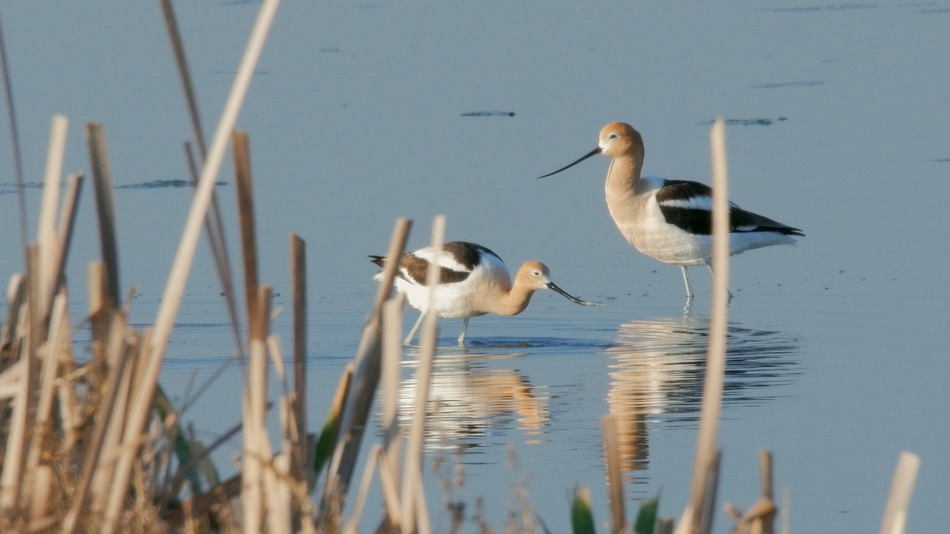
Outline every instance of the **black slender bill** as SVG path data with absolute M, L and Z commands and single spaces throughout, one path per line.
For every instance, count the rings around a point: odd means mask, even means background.
M 548 177 L 561 172 L 593 156 L 601 153 L 602 149 L 598 147 L 593 150 L 587 154 L 575 161 L 562 168 L 550 173 L 541 176 L 537 179 Z
M 605 303 L 595 302 L 591 302 L 582 300 L 575 297 L 569 294 L 552 282 L 548 282 L 547 287 L 563 296 L 574 303 L 577 304 L 590 307 L 593 306 L 603 306 Z

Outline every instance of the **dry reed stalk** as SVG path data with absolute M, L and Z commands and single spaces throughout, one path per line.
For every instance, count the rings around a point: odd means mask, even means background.
M 253 191 L 248 140 L 244 132 L 234 131 L 232 137 L 238 212 L 240 224 L 249 337 L 248 348 L 249 359 L 247 381 L 245 388 L 245 410 L 243 470 L 242 503 L 244 510 L 244 531 L 249 534 L 260 530 L 265 513 L 263 489 L 264 450 L 261 444 L 266 435 L 266 421 L 265 408 L 267 392 L 267 368 L 266 339 L 268 302 L 261 300 L 261 292 L 258 283 L 256 236 L 254 220 Z
M 187 500 L 182 503 L 182 509 L 184 520 L 184 530 L 185 534 L 196 534 L 195 523 L 195 519 L 193 503 L 191 500 Z
M 117 362 L 108 371 L 107 378 L 103 384 L 97 404 L 95 421 L 90 440 L 84 451 L 85 459 L 82 470 L 70 508 L 65 517 L 62 530 L 63 534 L 71 534 L 77 531 L 81 519 L 85 518 L 86 496 L 90 489 L 98 465 L 103 458 L 111 455 L 112 451 L 104 451 L 102 447 L 109 424 L 111 411 L 119 392 L 121 379 L 127 358 L 122 357 L 127 348 L 126 323 L 121 313 L 113 313 L 110 320 L 111 326 L 108 346 L 106 351 L 110 362 Z M 117 517 L 109 517 L 107 509 L 104 523 L 117 521 Z M 95 503 L 93 509 L 105 510 L 105 503 Z M 102 494 L 101 499 L 106 499 L 109 494 Z
M 42 280 L 41 273 L 41 264 L 40 249 L 38 244 L 33 243 L 27 247 L 28 274 L 27 279 L 27 296 L 29 304 L 26 308 L 28 312 L 27 316 L 29 321 L 28 325 L 29 349 L 24 354 L 28 356 L 30 369 L 35 371 L 38 361 L 36 352 L 46 335 L 45 311 L 40 309 Z M 31 383 L 28 387 L 32 388 L 36 385 Z M 34 400 L 31 393 L 30 401 Z M 31 379 L 35 381 L 35 376 Z
M 40 247 L 40 266 L 39 273 L 41 278 L 40 301 L 44 303 L 51 301 L 58 278 L 58 266 L 54 265 L 57 261 L 60 243 L 56 230 L 56 217 L 68 122 L 67 118 L 61 115 L 54 115 L 51 128 L 37 236 L 37 242 Z M 48 310 L 44 309 L 40 311 L 44 313 Z
M 266 427 L 257 431 L 258 442 L 257 447 L 260 452 L 263 469 L 261 474 L 262 500 L 265 512 L 265 518 L 268 532 L 278 534 L 282 533 L 291 534 L 290 520 L 291 512 L 290 487 L 287 483 L 289 480 L 287 472 L 287 457 L 283 454 L 274 454 L 271 448 Z
M 7 367 L 0 375 L 0 400 L 6 401 L 6 400 L 16 396 L 19 392 L 23 364 L 22 359 Z
M 139 448 L 139 438 L 148 416 L 168 342 L 193 259 L 197 241 L 217 175 L 244 97 L 280 0 L 264 0 L 251 33 L 250 39 L 223 112 L 197 186 L 194 198 L 157 315 L 149 353 L 142 382 L 136 388 L 137 395 L 131 400 L 131 406 L 123 442 L 125 446 L 117 464 L 113 488 L 107 510 L 116 513 L 122 506 L 129 484 L 133 463 Z M 103 526 L 102 534 L 111 534 L 118 527 L 113 522 Z
M 298 531 L 292 527 L 293 505 L 292 495 L 293 491 L 291 486 L 293 482 L 290 478 L 289 468 L 290 464 L 290 455 L 286 451 L 274 455 L 269 468 L 265 472 L 265 485 L 267 489 L 269 534 L 290 534 Z
M 263 331 L 254 327 L 262 327 L 265 319 L 257 316 L 260 312 L 258 301 L 258 278 L 257 255 L 252 176 L 251 171 L 249 141 L 246 133 L 236 130 L 232 134 L 232 144 L 233 162 L 235 169 L 235 178 L 244 271 L 245 294 L 249 320 L 250 338 L 264 339 Z
M 1 324 L 0 333 L 0 369 L 12 363 L 7 353 L 10 345 L 15 337 L 17 322 L 19 317 L 20 309 L 26 299 L 26 278 L 23 273 L 14 273 L 10 278 L 7 287 L 7 302 L 6 321 Z
M 67 178 L 67 184 L 66 191 L 63 196 L 61 211 L 57 233 L 58 237 L 61 241 L 61 245 L 60 249 L 63 257 L 60 258 L 60 263 L 64 262 L 68 252 L 71 241 L 72 234 L 79 197 L 84 177 L 82 173 L 72 173 Z
M 71 458 L 73 454 L 73 449 L 79 437 L 82 422 L 80 408 L 80 403 L 70 378 L 78 373 L 72 356 L 71 343 L 65 343 L 64 349 L 61 354 L 62 377 L 56 381 L 57 396 L 63 437 L 60 448 L 55 453 L 64 458 Z M 62 318 L 65 322 L 63 329 L 67 332 L 71 331 L 68 313 Z
M 87 123 L 85 128 L 96 200 L 102 260 L 106 268 L 106 294 L 110 300 L 113 307 L 121 306 L 118 260 L 117 242 L 115 234 L 115 218 L 111 176 L 107 152 L 104 129 L 101 124 L 93 123 Z
M 361 441 L 363 437 L 378 379 L 379 359 L 379 319 L 372 315 L 364 328 L 357 350 L 356 363 L 352 379 L 347 390 L 346 398 L 342 411 L 334 450 L 328 467 L 320 514 L 323 519 L 331 519 L 342 510 L 359 454 Z
M 333 520 L 334 511 L 342 508 L 359 453 L 361 444 L 373 399 L 378 385 L 381 369 L 381 306 L 392 290 L 392 284 L 411 224 L 408 219 L 397 219 L 387 254 L 382 278 L 374 304 L 373 312 L 367 320 L 358 346 L 353 377 L 347 393 L 334 450 L 327 473 L 320 511 L 321 521 Z
M 251 398 L 250 388 L 246 386 L 243 405 L 243 450 L 241 470 L 241 501 L 243 513 L 242 523 L 244 533 L 258 532 L 262 529 L 263 507 L 261 490 L 262 467 L 258 450 L 257 423 L 254 418 L 253 400 Z M 249 358 L 254 359 L 254 354 L 258 349 L 257 344 L 252 342 L 249 347 Z
M 698 528 L 699 532 L 708 533 L 712 532 L 712 528 L 714 519 L 714 511 L 717 496 L 718 484 L 722 454 L 717 450 L 715 455 L 709 468 L 703 495 L 702 506 L 698 514 L 700 521 Z
M 416 521 L 417 525 L 416 530 L 418 534 L 431 534 L 431 529 L 428 510 L 424 492 L 424 488 L 420 472 L 420 476 L 416 478 L 416 494 L 415 498 L 416 506 Z
M 920 457 L 908 451 L 904 451 L 900 454 L 893 478 L 881 525 L 880 534 L 904 534 L 908 510 L 920 464 Z
M 0 334 L 0 369 L 7 367 L 17 360 L 12 349 L 17 335 L 17 328 L 19 316 L 23 305 L 26 299 L 26 286 L 25 277 L 18 272 L 11 276 L 7 289 L 8 302 L 7 311 L 7 319 Z M 7 348 L 11 350 L 1 350 Z
M 731 503 L 726 503 L 726 512 L 736 523 L 736 527 L 730 534 L 764 534 L 774 532 L 771 528 L 771 523 L 776 511 L 773 501 L 764 498 L 760 498 L 743 513 L 735 508 Z
M 616 424 L 616 415 L 606 415 L 601 418 L 601 424 L 604 444 L 607 479 L 607 487 L 611 509 L 611 533 L 618 534 L 626 530 L 626 519 L 625 519 L 623 482 L 620 463 L 621 463 Z
M 20 308 L 26 299 L 26 286 L 23 275 L 19 273 L 14 273 L 7 285 L 7 320 L 3 324 L 3 330 L 0 336 L 0 350 L 4 347 L 8 347 L 13 344 L 13 340 L 16 334 L 16 323 L 20 313 Z M 3 357 L 0 361 L 0 366 L 4 366 L 9 365 L 5 351 Z
M 202 125 L 188 65 L 173 6 L 170 0 L 159 0 L 169 37 L 177 68 L 181 79 L 189 117 L 191 121 L 195 141 L 203 160 L 207 151 L 205 145 Z
M 402 508 L 402 534 L 411 534 L 419 522 L 417 514 L 421 492 L 416 490 L 421 484 L 422 473 L 421 468 L 428 395 L 437 337 L 437 319 L 435 313 L 427 314 L 420 341 L 419 359 L 416 371 L 416 386 L 412 417 L 406 450 L 401 492 Z M 431 246 L 434 251 L 432 256 L 438 256 L 444 241 L 445 217 L 440 215 L 434 218 L 432 231 Z M 438 284 L 441 269 L 436 262 L 430 262 L 425 285 L 433 287 Z M 429 308 L 434 310 L 434 299 L 435 291 L 429 293 Z
M 398 486 L 398 482 L 394 474 L 396 470 L 385 451 L 380 451 L 379 457 L 380 479 L 385 508 L 388 519 L 394 530 L 400 530 L 401 520 L 401 509 Z
M 312 465 L 312 455 L 308 454 L 309 433 L 307 427 L 306 407 L 307 403 L 307 309 L 306 242 L 294 233 L 290 234 L 292 294 L 293 306 L 293 351 L 294 389 L 293 410 L 296 430 L 299 436 L 294 450 L 292 466 L 295 477 L 299 483 L 308 484 Z
M 22 307 L 16 334 L 17 346 L 11 354 L 14 361 L 20 360 L 19 379 L 15 390 L 3 466 L 3 472 L 0 476 L 0 509 L 8 515 L 17 516 L 20 503 L 21 491 L 27 452 L 26 447 L 30 440 L 32 428 L 31 414 L 35 412 L 35 395 L 37 376 L 35 352 L 38 341 L 41 319 L 38 315 L 35 304 L 38 300 L 39 286 L 39 247 L 34 244 L 27 247 L 27 275 L 25 279 L 26 301 Z
M 12 158 L 14 166 L 14 173 L 17 185 L 17 191 L 19 214 L 21 247 L 25 252 L 28 241 L 27 219 L 24 182 L 24 176 L 22 164 L 16 115 L 13 97 L 11 79 L 6 52 L 5 40 L 1 23 L 0 25 L 0 66 L 2 70 L 5 99 L 9 119 L 10 135 L 12 150 Z
M 392 291 L 393 283 L 398 268 L 399 260 L 405 247 L 405 243 L 412 224 L 410 220 L 401 218 L 396 221 L 383 269 L 381 280 L 379 285 L 374 303 L 374 314 L 378 314 L 385 300 L 387 300 Z
M 26 468 L 27 488 L 29 488 L 31 475 L 35 475 L 40 466 L 40 453 L 47 446 L 46 442 L 52 431 L 51 415 L 55 390 L 55 380 L 58 374 L 61 348 L 72 342 L 67 336 L 69 324 L 66 308 L 67 298 L 65 288 L 62 288 L 54 301 L 49 332 L 49 338 L 42 348 L 42 366 L 34 433 L 29 447 Z M 25 492 L 34 496 L 41 494 L 40 486 L 43 482 L 38 477 L 32 481 L 35 490 Z M 40 519 L 37 515 L 31 513 L 31 520 Z M 31 506 L 39 506 L 34 501 Z
M 33 523 L 43 520 L 46 516 L 49 510 L 51 504 L 55 479 L 55 474 L 53 468 L 48 465 L 41 465 L 36 468 L 33 477 L 33 489 L 29 495 L 30 501 L 30 506 L 28 514 L 28 520 Z
M 20 391 L 20 383 L 23 365 L 23 361 L 19 360 L 8 366 L 4 370 L 0 375 L 0 400 L 6 401 L 18 395 Z M 20 353 L 17 349 L 16 354 Z
M 269 532 L 277 534 L 283 533 L 290 534 L 291 530 L 290 521 L 291 509 L 290 490 L 287 484 L 289 480 L 286 454 L 282 453 L 275 456 L 268 436 L 266 415 L 268 410 L 267 391 L 267 359 L 270 345 L 267 341 L 275 338 L 269 336 L 271 311 L 270 305 L 273 290 L 271 286 L 261 286 L 258 291 L 258 315 L 263 324 L 259 327 L 263 336 L 262 345 L 265 351 L 263 359 L 263 373 L 258 372 L 263 378 L 263 385 L 258 382 L 259 391 L 256 401 L 257 418 L 260 425 L 257 430 L 257 449 L 262 468 L 263 503 Z M 275 353 L 273 359 L 279 358 L 281 354 Z M 280 404 L 285 404 L 283 397 Z M 257 380 L 261 380 L 260 375 Z
M 715 123 L 710 134 L 713 183 L 713 255 L 712 262 L 713 278 L 712 305 L 709 332 L 709 339 L 703 396 L 689 505 L 688 524 L 679 526 L 687 532 L 704 532 L 711 527 L 714 495 L 709 490 L 715 464 L 717 464 L 716 439 L 721 408 L 726 345 L 729 263 L 729 217 L 727 173 L 724 132 L 724 122 L 720 117 Z
M 760 473 L 760 477 L 762 489 L 762 497 L 759 502 L 763 512 L 758 514 L 759 531 L 763 534 L 772 534 L 774 531 L 774 522 L 776 511 L 773 498 L 774 494 L 773 487 L 773 458 L 771 452 L 767 450 L 761 450 L 759 454 Z
M 245 358 L 244 349 L 244 341 L 241 329 L 237 305 L 230 259 L 227 247 L 227 241 L 224 234 L 224 226 L 218 206 L 216 193 L 212 190 L 209 206 L 209 213 L 205 222 L 215 263 L 222 286 L 222 290 L 230 319 L 235 342 L 235 347 L 242 364 Z M 193 186 L 197 188 L 200 175 L 200 166 L 197 162 L 190 142 L 185 142 L 184 147 L 187 163 Z M 223 365 L 230 365 L 230 360 Z M 205 155 L 202 151 L 202 161 Z
M 298 480 L 297 474 L 292 471 L 293 452 L 299 440 L 299 436 L 295 425 L 293 409 L 293 393 L 285 393 L 279 400 L 279 418 L 282 436 L 280 453 L 274 458 L 275 466 L 280 463 L 278 471 L 283 488 L 281 491 L 287 490 L 287 495 L 280 498 L 288 502 L 287 511 L 291 511 L 290 492 L 291 487 L 298 489 L 307 487 Z M 272 335 L 270 339 L 275 340 L 276 336 Z M 272 343 L 269 348 L 273 349 Z M 294 531 L 298 530 L 295 526 Z
M 60 216 L 59 226 L 56 232 L 57 242 L 55 248 L 56 254 L 51 260 L 53 271 L 51 275 L 53 282 L 53 290 L 47 295 L 47 299 L 43 304 L 44 313 L 51 309 L 53 299 L 57 292 L 56 288 L 63 283 L 63 275 L 72 238 L 77 206 L 83 178 L 81 174 L 74 173 L 68 177 L 66 191 L 64 195 Z
M 87 364 L 89 385 L 94 390 L 100 387 L 106 376 L 107 369 L 106 348 L 109 333 L 110 317 L 114 311 L 108 295 L 106 265 L 101 262 L 90 262 L 87 267 L 88 307 L 88 322 L 90 326 L 91 339 L 90 348 L 91 360 Z
M 400 480 L 399 465 L 401 434 L 397 418 L 399 387 L 401 378 L 402 340 L 402 326 L 405 294 L 398 293 L 384 304 L 383 311 L 382 374 L 382 397 L 381 401 L 382 411 L 381 421 L 383 429 L 383 452 L 389 459 L 388 464 L 392 469 L 390 474 L 398 485 Z
M 92 261 L 87 264 L 87 289 L 88 293 L 87 302 L 87 314 L 91 321 L 109 309 L 105 286 L 105 265 L 100 261 Z M 93 355 L 97 360 L 102 361 L 101 352 L 97 347 L 92 347 Z M 92 333 L 93 341 L 98 337 L 95 331 Z
M 121 440 L 133 375 L 135 371 L 136 355 L 139 351 L 141 339 L 124 324 L 121 332 L 112 334 L 112 336 L 120 335 L 126 338 L 123 342 L 125 346 L 122 352 L 110 353 L 109 369 L 119 368 L 117 390 L 110 405 L 108 428 L 104 437 L 102 447 L 102 458 L 109 461 L 100 460 L 93 482 L 93 513 L 95 517 L 103 511 L 114 471 L 114 462 Z
M 271 353 L 277 366 L 280 380 L 284 379 L 283 365 L 279 348 L 272 343 L 272 350 L 268 351 L 268 342 L 276 339 L 268 336 L 272 288 L 266 286 L 258 288 L 256 233 L 254 221 L 253 190 L 248 140 L 246 134 L 236 131 L 232 135 L 245 272 L 250 337 L 247 394 L 250 413 L 249 426 L 245 428 L 245 471 L 248 475 L 245 480 L 243 496 L 245 511 L 245 532 L 257 532 L 265 516 L 271 532 L 290 532 L 290 517 L 291 505 L 289 488 L 278 480 L 279 474 L 285 482 L 288 468 L 278 469 L 279 458 L 273 459 L 267 432 L 266 412 L 267 406 L 267 353 Z
M 243 356 L 243 341 L 233 285 L 233 279 L 224 228 L 216 193 L 212 189 L 205 226 L 222 287 L 235 339 L 236 350 Z M 166 27 L 182 86 L 195 141 L 201 162 L 207 160 L 207 152 L 203 130 L 182 40 L 171 0 L 160 0 Z M 196 187 L 199 179 L 196 165 L 191 153 L 189 144 L 185 142 L 185 151 L 192 177 L 192 182 Z
M 343 530 L 343 534 L 356 534 L 365 503 L 376 467 L 379 461 L 380 453 L 382 449 L 379 444 L 374 444 L 371 448 L 365 465 L 363 474 L 350 515 L 350 519 Z
M 31 396 L 31 389 L 29 385 L 32 380 L 29 358 L 29 336 L 21 332 L 16 335 L 17 345 L 12 354 L 20 360 L 17 383 L 14 390 L 12 413 L 10 417 L 9 428 L 3 465 L 3 472 L 0 478 L 0 510 L 13 515 L 19 503 L 20 487 L 22 476 L 22 462 L 28 437 L 27 419 L 28 409 L 28 402 Z
M 284 395 L 279 398 L 279 406 L 280 424 L 282 432 L 281 450 L 274 459 L 273 464 L 277 475 L 279 512 L 286 517 L 280 520 L 282 524 L 286 523 L 289 532 L 301 532 L 304 517 L 301 512 L 304 507 L 303 501 L 308 499 L 307 483 L 305 474 L 295 471 L 295 456 L 298 446 L 302 439 L 296 425 L 294 406 L 296 396 L 294 392 L 285 391 Z M 283 358 L 277 336 L 271 335 L 269 339 L 269 347 L 273 360 L 282 362 Z
M 726 513 L 736 522 L 736 527 L 731 534 L 772 534 L 774 530 L 774 520 L 777 510 L 772 499 L 773 492 L 772 481 L 772 457 L 770 451 L 762 450 L 759 455 L 760 477 L 763 495 L 744 512 L 740 511 L 731 503 L 727 502 L 724 506 Z
M 289 390 L 286 383 L 286 370 L 283 359 L 283 351 L 280 344 L 280 338 L 275 335 L 269 335 L 266 340 L 266 344 L 271 363 L 274 365 L 275 375 L 279 383 L 282 387 L 284 395 L 280 398 L 288 397 L 292 394 Z M 290 426 L 285 426 L 281 427 L 286 430 Z
M 772 468 L 773 462 L 772 453 L 767 450 L 761 450 L 759 454 L 760 471 L 760 475 L 763 497 L 770 499 L 773 499 L 773 479 Z
M 397 418 L 399 385 L 401 376 L 400 363 L 402 352 L 402 323 L 405 294 L 398 293 L 384 303 L 382 311 L 383 316 L 381 382 L 381 423 L 383 431 L 383 445 L 378 454 L 380 477 L 386 515 L 383 522 L 394 530 L 401 530 L 401 507 L 398 490 L 401 483 L 399 469 L 402 437 Z
M 279 466 L 283 463 L 279 455 L 274 455 L 269 442 L 266 427 L 256 433 L 258 441 L 257 446 L 260 453 L 262 467 L 261 476 L 262 502 L 268 532 L 290 534 L 289 512 L 291 504 L 289 499 L 283 500 L 282 492 L 279 488 L 281 480 L 287 482 L 286 469 Z
M 145 380 L 145 363 L 148 359 L 150 342 L 153 332 L 153 328 L 146 328 L 143 334 L 138 353 L 136 356 L 136 364 L 134 368 L 135 372 L 132 377 L 133 389 L 140 386 Z M 160 388 L 158 388 L 155 404 L 161 406 L 161 401 L 165 397 Z

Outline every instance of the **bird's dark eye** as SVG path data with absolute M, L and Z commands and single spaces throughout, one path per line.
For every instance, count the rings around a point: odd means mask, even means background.
M 542 273 L 539 271 L 535 270 L 534 272 L 533 270 L 533 275 L 537 277 L 541 276 Z
M 618 136 L 618 134 L 616 133 L 612 133 L 608 135 L 608 139 L 616 139 Z

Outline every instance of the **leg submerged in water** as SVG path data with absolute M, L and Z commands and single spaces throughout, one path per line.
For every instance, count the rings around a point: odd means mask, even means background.
M 463 318 L 463 323 L 461 331 L 457 341 L 459 346 L 464 346 L 464 339 L 466 334 L 469 318 Z

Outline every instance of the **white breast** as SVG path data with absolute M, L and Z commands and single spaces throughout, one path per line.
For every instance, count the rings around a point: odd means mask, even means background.
M 703 265 L 711 253 L 711 238 L 707 236 L 696 236 L 666 222 L 655 197 L 655 191 L 641 196 L 640 208 L 633 217 L 618 218 L 611 206 L 611 214 L 623 236 L 641 252 L 663 262 L 675 265 Z

